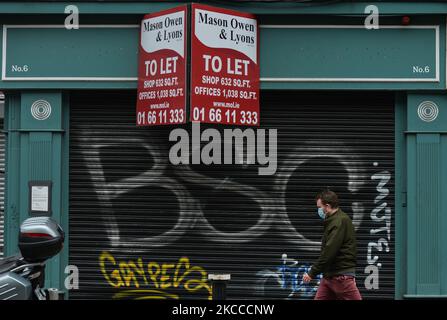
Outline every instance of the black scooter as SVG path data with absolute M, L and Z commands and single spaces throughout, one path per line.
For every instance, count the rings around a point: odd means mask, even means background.
M 32 217 L 25 220 L 20 226 L 19 243 L 19 247 L 21 254 L 13 256 L 0 260 L 0 300 L 58 300 L 63 298 L 63 293 L 54 288 L 44 289 L 45 273 L 45 261 L 58 254 L 62 249 L 65 236 L 61 227 L 51 217 Z

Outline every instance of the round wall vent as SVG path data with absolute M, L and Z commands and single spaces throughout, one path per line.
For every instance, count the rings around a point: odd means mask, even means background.
M 44 120 L 48 119 L 51 114 L 51 106 L 49 102 L 45 100 L 36 100 L 31 106 L 31 113 L 33 117 L 37 120 Z

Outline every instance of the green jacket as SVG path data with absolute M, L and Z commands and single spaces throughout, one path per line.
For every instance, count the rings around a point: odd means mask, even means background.
M 355 229 L 349 216 L 340 209 L 338 209 L 334 214 L 324 219 L 324 230 L 321 247 L 321 254 L 317 261 L 312 267 L 309 276 L 314 279 L 318 274 L 323 273 L 323 277 L 330 277 L 336 275 L 355 273 L 357 248 L 356 247 Z

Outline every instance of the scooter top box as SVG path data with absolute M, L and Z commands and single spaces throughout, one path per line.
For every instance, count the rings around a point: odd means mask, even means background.
M 65 235 L 62 229 L 55 221 L 48 217 L 37 217 L 32 219 L 30 219 L 22 224 L 20 228 L 19 241 L 19 248 L 24 259 L 29 262 L 42 262 L 54 256 L 62 249 Z

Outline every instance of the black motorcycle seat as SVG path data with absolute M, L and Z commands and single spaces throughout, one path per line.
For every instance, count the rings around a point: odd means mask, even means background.
M 21 262 L 22 256 L 19 254 L 18 254 L 0 260 L 0 274 L 3 273 L 7 272 L 20 265 L 20 260 Z

